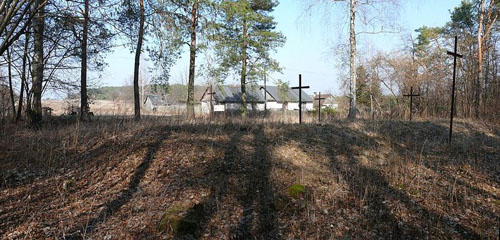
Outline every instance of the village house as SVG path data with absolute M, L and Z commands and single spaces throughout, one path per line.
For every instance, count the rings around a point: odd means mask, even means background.
M 322 97 L 321 104 L 322 109 L 330 108 L 333 109 L 337 109 L 339 105 L 337 101 L 333 95 L 331 94 L 321 94 L 321 99 Z M 315 100 L 314 103 L 314 109 L 317 109 L 318 107 L 318 100 Z M 319 94 L 315 92 L 314 93 L 313 95 L 314 99 L 315 99 L 319 97 Z
M 289 88 L 281 88 L 277 86 L 268 86 L 265 88 L 262 86 L 249 86 L 246 90 L 247 109 L 256 111 L 273 110 L 299 110 L 299 91 Z M 214 94 L 210 97 L 210 87 L 207 87 L 201 98 L 201 107 L 203 113 L 209 113 L 210 109 L 210 100 L 212 97 L 212 101 L 214 112 L 237 111 L 241 109 L 241 87 L 236 85 L 235 86 L 225 85 L 221 85 L 217 86 L 213 86 L 212 91 Z M 302 90 L 302 102 L 304 110 L 313 110 L 313 99 Z
M 151 94 L 152 95 L 147 95 L 143 103 L 145 108 L 148 110 L 155 112 L 160 110 L 161 109 L 165 108 L 168 104 L 166 99 L 165 98 L 165 97 L 159 95 L 155 95 Z
M 261 85 L 260 89 L 263 94 L 267 93 L 266 100 L 267 98 L 267 109 L 274 110 L 299 110 L 299 89 L 284 88 L 279 86 L 268 86 L 265 88 Z M 302 109 L 307 111 L 313 110 L 313 98 L 306 93 L 301 89 L 302 100 L 301 98 L 302 104 Z

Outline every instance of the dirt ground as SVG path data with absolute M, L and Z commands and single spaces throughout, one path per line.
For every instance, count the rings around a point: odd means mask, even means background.
M 63 121 L 34 130 L 22 127 L 3 128 L 0 137 L 0 239 L 378 239 L 498 239 L 500 222 L 500 128 L 482 123 L 457 122 L 453 145 L 446 144 L 448 130 L 446 121 L 423 121 L 410 123 L 402 121 L 335 121 L 324 124 L 303 124 L 265 123 L 257 121 L 214 123 L 204 122 L 179 123 L 160 119 L 137 122 L 125 119 L 113 118 L 86 123 Z

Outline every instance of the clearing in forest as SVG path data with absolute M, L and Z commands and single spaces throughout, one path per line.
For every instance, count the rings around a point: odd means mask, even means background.
M 500 133 L 498 127 L 458 120 L 453 145 L 447 145 L 447 121 L 408 122 L 396 121 L 337 121 L 321 125 L 308 124 L 304 125 L 259 122 L 214 124 L 206 123 L 185 124 L 144 120 L 138 123 L 121 119 L 109 119 L 86 123 L 65 123 L 35 131 L 27 129 L 4 129 L 0 141 L 0 235 L 2 239 L 82 238 L 105 239 L 193 239 L 238 239 L 252 237 L 259 239 L 333 239 L 345 237 L 358 239 L 391 238 L 423 238 L 494 239 L 499 235 L 500 197 Z

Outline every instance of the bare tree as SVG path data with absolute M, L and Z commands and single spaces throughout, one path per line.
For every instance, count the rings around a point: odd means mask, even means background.
M 34 9 L 38 9 L 36 16 L 34 17 L 33 26 L 34 48 L 34 52 L 32 64 L 33 70 L 32 68 L 33 87 L 32 85 L 33 93 L 33 102 L 31 110 L 29 114 L 29 121 L 35 124 L 39 123 L 42 119 L 42 111 L 41 100 L 43 79 L 44 65 L 44 37 L 45 19 L 44 4 L 45 4 L 43 0 L 39 0 L 34 4 Z
M 89 109 L 87 89 L 87 57 L 88 35 L 89 13 L 89 0 L 85 0 L 84 2 L 83 23 L 83 27 L 81 47 L 81 87 L 80 96 L 81 100 L 80 113 L 80 119 L 86 121 L 90 121 Z
M 43 8 L 47 1 L 45 0 L 11 0 L 9 1 L 5 0 L 0 2 L 0 11 L 1 15 L 0 22 L 0 55 L 2 55 L 27 29 L 31 22 L 33 18 L 38 12 L 39 9 Z
M 140 22 L 139 29 L 138 38 L 135 56 L 134 73 L 134 97 L 135 115 L 135 119 L 137 120 L 141 118 L 140 108 L 141 102 L 140 104 L 139 87 L 139 83 L 140 57 L 142 49 L 142 45 L 144 36 L 144 29 L 145 15 L 144 0 L 140 0 Z
M 21 81 L 21 85 L 19 98 L 18 109 L 16 118 L 16 122 L 18 122 L 21 118 L 22 109 L 23 103 L 23 95 L 26 83 L 27 77 L 26 75 L 28 55 L 28 50 L 30 35 L 28 30 L 25 35 L 25 40 L 23 48 L 22 64 Z
M 327 6 L 341 4 L 347 4 L 349 11 L 349 94 L 349 109 L 348 118 L 352 119 L 356 118 L 357 107 L 356 106 L 356 70 L 357 66 L 356 61 L 357 51 L 356 53 L 357 39 L 357 34 L 364 34 L 393 33 L 398 31 L 388 30 L 390 31 L 384 30 L 385 26 L 389 25 L 390 28 L 394 28 L 393 24 L 389 22 L 395 11 L 386 11 L 390 5 L 393 10 L 398 4 L 399 0 L 324 0 L 316 1 L 306 0 L 306 11 L 311 11 L 314 7 L 321 6 L 321 9 L 332 9 L 323 7 Z M 370 25 L 371 29 L 367 31 L 357 31 L 357 24 L 359 22 L 365 27 Z
M 7 51 L 7 58 L 8 74 L 9 90 L 10 94 L 11 106 L 13 113 L 12 117 L 14 118 L 11 120 L 15 121 L 15 117 L 16 113 L 14 94 L 12 80 L 12 63 L 11 54 L 8 48 Z
M 486 9 L 486 4 L 487 0 L 480 0 L 480 7 L 478 15 L 478 22 L 477 45 L 478 45 L 477 56 L 478 71 L 477 76 L 475 87 L 474 112 L 476 118 L 479 118 L 480 107 L 481 103 L 482 89 L 483 88 L 482 84 L 484 76 L 483 66 L 484 56 L 484 46 L 487 39 L 490 35 L 492 29 L 498 17 L 497 0 L 490 0 L 488 9 Z

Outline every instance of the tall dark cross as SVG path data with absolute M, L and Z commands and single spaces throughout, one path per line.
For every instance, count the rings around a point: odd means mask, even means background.
M 318 120 L 320 123 L 321 119 L 321 100 L 322 100 L 326 99 L 321 97 L 321 93 L 320 91 L 318 97 L 315 98 L 315 100 L 318 100 Z
M 206 94 L 210 95 L 210 110 L 209 108 L 210 120 L 214 119 L 213 118 L 213 96 L 215 93 L 213 90 L 212 85 L 210 85 L 210 91 L 207 93 Z
M 292 89 L 298 89 L 299 91 L 299 124 L 303 123 L 302 122 L 302 89 L 307 89 L 310 87 L 308 86 L 302 86 L 302 77 L 300 73 L 299 76 L 299 86 L 297 87 L 292 87 Z
M 411 87 L 410 90 L 410 94 L 403 95 L 403 96 L 411 98 L 410 99 L 410 123 L 412 120 L 412 114 L 413 110 L 412 112 L 413 106 L 413 97 L 417 97 L 421 95 L 419 94 L 413 94 L 413 87 Z
M 449 138 L 449 142 L 451 145 L 452 137 L 453 119 L 454 115 L 455 99 L 455 89 L 456 71 L 457 57 L 459 58 L 463 58 L 463 55 L 457 53 L 458 39 L 456 35 L 455 37 L 455 41 L 454 52 L 447 51 L 447 54 L 452 56 L 454 57 L 453 74 L 452 92 L 451 95 L 451 106 L 450 125 Z

